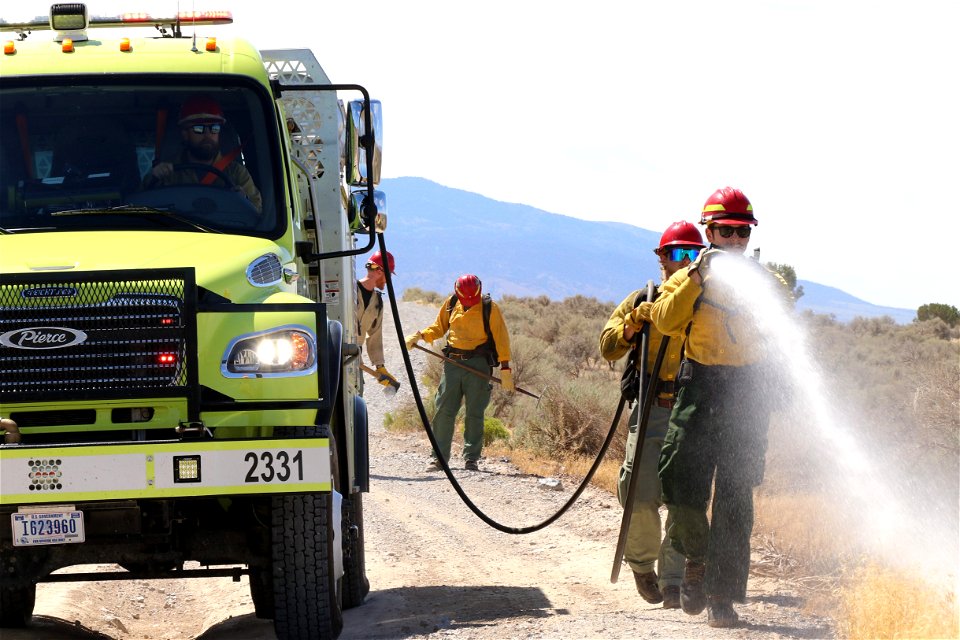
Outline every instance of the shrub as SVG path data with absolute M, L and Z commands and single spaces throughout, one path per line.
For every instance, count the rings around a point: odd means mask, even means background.
M 607 433 L 619 399 L 619 387 L 615 385 L 599 386 L 588 381 L 567 381 L 544 391 L 539 411 L 531 416 L 513 431 L 515 435 L 524 445 L 545 456 L 560 458 L 570 455 L 593 456 L 598 452 Z M 610 455 L 622 459 L 624 438 L 613 438 L 620 445 L 616 451 L 612 445 Z
M 438 305 L 448 297 L 432 291 L 425 291 L 416 287 L 411 287 L 404 290 L 402 297 L 402 301 L 417 302 L 429 305 Z
M 917 321 L 923 321 L 935 318 L 938 318 L 945 322 L 948 326 L 953 327 L 960 323 L 960 310 L 951 305 L 936 303 L 931 303 L 920 306 L 917 312 Z
M 509 440 L 511 434 L 506 428 L 501 421 L 495 418 L 487 416 L 484 420 L 483 442 L 486 447 L 498 440 Z

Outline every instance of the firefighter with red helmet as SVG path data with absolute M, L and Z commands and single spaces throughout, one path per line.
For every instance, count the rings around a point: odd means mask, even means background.
M 726 186 L 712 194 L 702 207 L 701 218 L 710 247 L 687 267 L 679 270 L 662 285 L 659 298 L 650 306 L 650 317 L 656 328 L 667 336 L 685 337 L 683 358 L 677 378 L 679 389 L 659 460 L 663 498 L 673 520 L 668 532 L 674 547 L 686 557 L 680 598 L 683 611 L 694 616 L 708 608 L 707 624 L 712 627 L 732 627 L 739 621 L 732 603 L 744 602 L 750 561 L 750 539 L 753 523 L 753 489 L 762 482 L 771 407 L 765 381 L 770 378 L 769 358 L 764 341 L 757 338 L 762 327 L 745 298 L 735 295 L 737 283 L 712 275 L 711 263 L 717 260 L 746 260 L 789 299 L 789 289 L 781 277 L 743 256 L 757 220 L 751 203 L 741 190 Z
M 262 211 L 262 197 L 246 167 L 239 160 L 240 146 L 235 147 L 227 155 L 221 154 L 221 132 L 227 121 L 223 110 L 216 100 L 206 95 L 194 95 L 184 101 L 179 111 L 178 124 L 183 148 L 178 158 L 173 162 L 155 159 L 155 164 L 144 177 L 143 188 L 148 189 L 170 185 L 203 184 L 218 186 L 227 186 L 224 176 L 228 178 L 233 188 L 244 195 L 258 211 Z M 211 166 L 203 170 L 202 166 Z
M 633 459 L 640 427 L 641 403 L 637 402 L 632 412 L 626 446 L 626 456 L 619 473 L 618 494 L 621 505 L 625 505 L 631 473 L 639 473 L 623 558 L 631 567 L 638 592 L 643 599 L 652 604 L 662 603 L 668 609 L 680 607 L 680 588 L 684 567 L 684 557 L 670 545 L 669 538 L 662 536 L 659 509 L 661 505 L 661 492 L 657 466 L 675 395 L 675 376 L 680 364 L 682 339 L 675 339 L 668 343 L 655 390 L 657 395 L 649 415 L 639 462 L 635 464 Z M 652 302 L 647 300 L 645 288 L 630 293 L 612 313 L 600 336 L 600 354 L 609 362 L 618 361 L 632 349 L 636 349 L 640 330 L 649 321 Z M 701 233 L 694 224 L 679 220 L 670 225 L 661 236 L 658 247 L 653 250 L 658 257 L 661 270 L 661 284 L 680 269 L 689 266 L 705 247 Z M 649 334 L 647 372 L 651 371 L 663 338 L 662 334 L 651 326 Z M 640 369 L 641 363 L 630 360 L 633 365 Z M 667 527 L 673 522 L 668 514 Z
M 493 366 L 499 366 L 501 386 L 510 393 L 515 390 L 510 363 L 510 344 L 509 333 L 498 305 L 487 295 L 482 295 L 482 283 L 476 275 L 464 274 L 455 281 L 454 293 L 441 307 L 434 324 L 406 338 L 406 349 L 411 350 L 420 340 L 431 342 L 447 336 L 447 345 L 443 348 L 444 356 L 489 377 Z M 488 378 L 473 374 L 445 360 L 443 372 L 435 398 L 436 413 L 433 419 L 432 429 L 445 461 L 449 461 L 456 416 L 463 400 L 465 405 L 463 458 L 465 470 L 477 470 L 483 444 L 484 413 L 490 399 L 492 386 Z M 434 458 L 427 467 L 427 471 L 442 470 L 439 461 Z
M 361 349 L 365 344 L 367 356 L 376 371 L 379 383 L 385 387 L 396 386 L 398 380 L 385 368 L 385 362 L 382 331 L 383 323 L 383 298 L 382 291 L 386 284 L 385 268 L 395 275 L 395 260 L 391 253 L 387 251 L 387 262 L 385 266 L 381 252 L 377 251 L 365 262 L 366 276 L 357 282 L 357 306 L 358 340 Z

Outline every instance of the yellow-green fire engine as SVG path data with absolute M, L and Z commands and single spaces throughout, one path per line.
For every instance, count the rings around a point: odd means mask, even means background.
M 273 619 L 279 638 L 333 638 L 342 630 L 342 609 L 361 604 L 369 588 L 364 569 L 362 493 L 368 490 L 367 420 L 358 365 L 354 256 L 369 251 L 387 221 L 380 191 L 381 107 L 360 85 L 333 85 L 308 50 L 259 51 L 243 39 L 217 39 L 214 25 L 233 22 L 229 12 L 90 16 L 83 3 L 52 5 L 49 16 L 21 22 L 0 21 L 4 50 L 0 58 L 0 415 L 6 428 L 0 458 L 0 626 L 28 625 L 39 581 L 248 575 L 257 616 Z M 53 573 L 65 566 L 115 562 L 125 573 Z

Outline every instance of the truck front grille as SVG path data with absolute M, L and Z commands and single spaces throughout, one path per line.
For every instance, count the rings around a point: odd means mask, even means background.
M 0 399 L 5 403 L 42 399 L 94 399 L 143 396 L 153 393 L 166 396 L 187 385 L 188 336 L 195 319 L 194 306 L 187 291 L 195 296 L 192 281 L 182 272 L 130 271 L 124 272 L 95 272 L 72 274 L 25 274 L 0 276 Z

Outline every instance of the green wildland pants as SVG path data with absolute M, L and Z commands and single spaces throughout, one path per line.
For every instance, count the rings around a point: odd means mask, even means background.
M 465 399 L 464 439 L 463 456 L 465 460 L 479 460 L 483 445 L 484 413 L 490 399 L 492 386 L 490 381 L 467 371 L 449 362 L 445 362 L 443 373 L 435 398 L 436 412 L 432 422 L 432 429 L 445 461 L 449 461 L 456 416 L 460 407 L 461 399 Z M 491 369 L 486 357 L 481 356 L 458 361 L 461 363 L 484 374 L 490 375 Z
M 670 510 L 674 522 L 668 532 L 673 546 L 690 560 L 706 563 L 704 590 L 708 596 L 726 597 L 742 603 L 745 598 L 750 559 L 750 540 L 753 524 L 753 488 L 762 482 L 769 420 L 769 409 L 762 400 L 755 402 L 756 390 L 752 367 L 697 366 L 692 380 L 680 390 L 671 417 L 659 463 L 664 502 Z M 706 519 L 711 487 L 715 481 L 711 522 Z
M 682 580 L 684 568 L 684 556 L 671 546 L 668 536 L 662 536 L 661 520 L 659 510 L 661 504 L 661 486 L 657 471 L 657 465 L 671 413 L 669 409 L 652 406 L 639 463 L 634 470 L 638 474 L 633 507 L 624 552 L 624 558 L 634 572 L 643 573 L 653 571 L 655 561 L 661 590 L 667 586 L 679 586 Z M 639 427 L 640 404 L 638 402 L 631 416 L 624 463 L 619 471 L 618 496 L 621 506 L 625 506 L 631 475 L 634 471 L 633 458 Z M 668 513 L 667 528 L 672 524 L 672 518 Z

